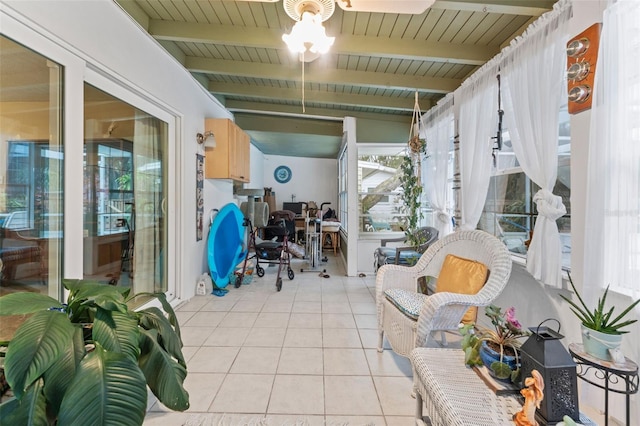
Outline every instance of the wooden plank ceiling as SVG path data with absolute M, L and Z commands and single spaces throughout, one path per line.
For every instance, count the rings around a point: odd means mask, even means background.
M 342 118 L 349 115 L 358 118 L 358 140 L 362 142 L 407 142 L 416 91 L 421 111 L 426 111 L 447 93 L 456 89 L 464 79 L 496 54 L 540 15 L 551 9 L 556 0 L 438 0 L 422 14 L 377 13 L 346 11 L 336 6 L 333 16 L 324 22 L 327 35 L 335 37 L 335 43 L 328 53 L 310 62 L 301 62 L 296 54 L 290 53 L 281 37 L 284 32 L 289 33 L 294 22 L 285 12 L 282 1 L 170 0 L 115 0 L 134 19 L 235 115 L 236 122 L 251 135 L 252 141 L 264 154 L 336 158 L 342 135 Z M 393 0 L 373 0 L 372 3 L 393 5 Z

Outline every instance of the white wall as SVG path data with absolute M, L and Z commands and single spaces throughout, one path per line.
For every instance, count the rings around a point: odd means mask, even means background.
M 281 210 L 283 202 L 292 202 L 291 194 L 295 194 L 295 202 L 302 202 L 315 201 L 319 208 L 322 202 L 330 202 L 329 208 L 337 210 L 337 159 L 325 159 L 264 155 L 264 187 L 271 187 L 276 196 L 276 208 Z M 274 177 L 274 172 L 277 167 L 283 165 L 291 169 L 292 177 L 289 182 L 282 184 L 277 182 Z
M 169 261 L 175 266 L 174 275 L 169 275 L 176 285 L 176 295 L 184 299 L 194 296 L 197 277 L 206 270 L 206 239 L 196 243 L 195 210 L 195 155 L 198 149 L 195 139 L 196 133 L 204 131 L 204 118 L 209 117 L 231 117 L 230 113 L 198 83 L 192 77 L 187 71 L 154 40 L 150 37 L 112 0 L 98 0 L 79 2 L 53 0 L 49 1 L 2 1 L 0 17 L 3 23 L 3 33 L 28 47 L 42 35 L 86 63 L 86 67 L 165 109 L 176 117 L 175 176 L 175 204 L 168 209 L 178 221 L 172 246 L 176 248 L 176 258 Z M 233 201 L 231 181 L 206 180 L 204 184 L 205 216 L 212 209 Z M 68 98 L 65 107 L 76 109 L 78 116 L 66 129 L 67 139 L 82 136 L 82 105 L 76 105 Z M 17 22 L 16 27 L 7 25 L 11 19 Z M 71 258 L 82 253 L 69 253 Z M 47 52 L 39 51 L 46 56 Z
M 265 185 L 264 184 L 264 154 L 257 148 L 252 144 L 250 146 L 250 182 L 244 184 L 244 188 L 259 189 L 263 189 Z

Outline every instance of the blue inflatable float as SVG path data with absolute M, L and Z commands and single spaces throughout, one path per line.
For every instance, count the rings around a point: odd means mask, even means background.
M 208 239 L 208 263 L 211 277 L 214 284 L 214 290 L 213 294 L 217 294 L 215 287 L 221 289 L 226 287 L 229 283 L 229 276 L 236 266 L 245 258 L 247 251 L 244 242 L 244 237 L 245 229 L 243 225 L 244 216 L 238 206 L 232 203 L 229 203 L 222 207 L 212 221 Z

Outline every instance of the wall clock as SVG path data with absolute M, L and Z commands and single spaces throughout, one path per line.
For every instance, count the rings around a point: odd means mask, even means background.
M 274 176 L 275 180 L 279 183 L 285 183 L 289 182 L 292 176 L 292 173 L 290 168 L 286 166 L 279 166 L 275 169 L 274 174 Z

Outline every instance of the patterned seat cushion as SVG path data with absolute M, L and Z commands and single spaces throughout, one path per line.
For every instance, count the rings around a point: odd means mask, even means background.
M 385 295 L 388 300 L 402 312 L 409 317 L 415 320 L 417 320 L 424 302 L 428 296 L 424 294 L 419 293 L 397 288 L 394 288 L 385 290 Z

